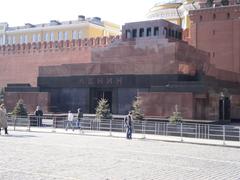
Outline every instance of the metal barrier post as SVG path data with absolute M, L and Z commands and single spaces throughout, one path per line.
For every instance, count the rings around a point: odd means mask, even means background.
M 122 121 L 122 132 L 124 132 L 124 121 Z
M 112 119 L 110 119 L 110 136 L 112 136 Z
M 166 130 L 166 136 L 168 136 L 168 123 L 166 123 L 166 127 L 165 132 Z
M 157 132 L 157 123 L 155 121 L 155 129 L 154 133 L 156 136 Z
M 195 138 L 197 138 L 197 124 L 195 124 Z
M 239 129 L 239 142 L 240 140 L 240 127 Z
M 166 122 L 163 122 L 162 127 L 163 133 L 162 131 L 163 135 L 166 135 Z
M 207 125 L 205 123 L 204 130 L 204 137 L 206 140 L 206 129 Z
M 14 117 L 14 130 L 15 132 L 16 122 L 16 117 Z
M 31 117 L 27 116 L 28 122 L 28 131 L 30 131 L 30 118 Z
M 52 132 L 56 132 L 56 117 L 53 117 L 53 123 L 52 128 Z
M 142 130 L 143 138 L 147 138 L 145 136 L 145 123 L 146 122 L 142 121 Z
M 210 133 L 209 135 L 210 131 L 210 127 L 208 123 L 208 133 L 207 131 L 208 135 L 208 140 L 210 135 Z
M 202 126 L 200 123 L 198 126 L 198 138 L 202 138 L 201 134 L 202 136 L 201 132 Z
M 225 145 L 225 125 L 223 125 L 223 145 Z
M 181 122 L 180 130 L 181 138 L 181 142 L 183 142 L 183 127 Z

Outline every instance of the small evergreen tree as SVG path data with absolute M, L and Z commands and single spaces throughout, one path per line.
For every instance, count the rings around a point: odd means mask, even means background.
M 18 116 L 27 116 L 27 111 L 24 105 L 24 103 L 22 99 L 20 99 L 17 103 L 12 113 L 13 115 Z
M 229 4 L 229 0 L 221 0 L 221 4 L 224 6 L 230 5 Z
M 172 116 L 170 116 L 170 122 L 172 123 L 181 122 L 182 120 L 181 114 L 182 113 L 178 112 L 178 105 L 175 105 L 175 111 L 174 111 Z
M 142 120 L 144 117 L 144 113 L 143 113 L 141 108 L 142 102 L 141 98 L 140 98 L 138 95 L 134 101 L 133 102 L 133 106 L 132 104 L 133 110 L 132 109 L 133 117 L 133 118 L 138 120 Z
M 99 100 L 98 103 L 96 110 L 96 119 L 100 120 L 103 119 L 111 119 L 112 115 L 111 116 L 109 105 L 107 99 L 102 98 L 102 99 Z
M 207 7 L 212 7 L 213 5 L 213 1 L 215 0 L 207 0 L 206 5 L 207 3 Z
M 0 88 L 0 103 L 3 103 L 4 99 L 4 88 Z

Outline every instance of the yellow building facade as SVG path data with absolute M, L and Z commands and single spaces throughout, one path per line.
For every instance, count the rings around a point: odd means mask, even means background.
M 56 20 L 51 20 L 50 23 L 40 24 L 33 24 L 27 23 L 23 26 L 13 27 L 9 27 L 8 23 L 0 23 L 0 45 L 4 45 L 21 44 L 26 43 L 41 42 L 45 41 L 47 42 L 51 41 L 72 40 L 108 36 L 113 36 L 120 35 L 120 26 L 111 22 L 103 21 L 98 17 L 90 18 L 86 18 L 80 15 L 77 20 L 60 22 Z
M 153 6 L 149 11 L 147 14 L 147 18 L 150 19 L 164 19 L 171 22 L 181 26 L 184 29 L 188 29 L 190 26 L 189 11 L 192 10 L 198 9 L 200 8 L 199 3 L 199 1 L 189 0 L 173 0 L 162 3 L 158 3 Z

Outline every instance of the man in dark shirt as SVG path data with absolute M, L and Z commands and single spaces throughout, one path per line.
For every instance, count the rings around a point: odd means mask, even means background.
M 80 122 L 83 117 L 83 112 L 82 114 L 81 108 L 78 108 L 77 112 L 78 110 L 77 115 L 77 126 L 80 130 L 81 129 Z
M 40 106 L 37 106 L 35 111 L 35 115 L 39 126 L 42 126 L 42 120 L 43 112 L 40 108 Z
M 132 139 L 132 122 L 133 120 L 132 113 L 130 110 L 127 116 L 126 116 L 124 120 L 125 124 L 126 128 L 127 126 L 126 137 L 128 139 Z

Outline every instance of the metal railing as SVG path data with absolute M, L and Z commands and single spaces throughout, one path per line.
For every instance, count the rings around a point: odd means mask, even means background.
M 133 133 L 142 134 L 144 137 L 148 135 L 154 135 L 169 136 L 180 137 L 181 141 L 185 138 L 212 139 L 215 140 L 222 140 L 224 145 L 225 141 L 240 141 L 240 126 L 221 125 L 209 124 L 182 123 L 157 122 L 156 121 L 133 121 Z M 53 130 L 66 128 L 66 124 L 70 123 L 68 128 L 73 130 L 78 129 L 92 131 L 110 132 L 109 133 L 110 136 L 114 132 L 124 133 L 126 130 L 123 120 L 119 119 L 107 119 L 97 120 L 93 118 L 82 118 L 78 127 L 77 119 L 69 123 L 66 116 L 46 116 L 38 117 L 34 116 L 20 117 L 8 116 L 8 125 L 13 127 L 14 131 L 19 127 L 26 127 L 26 129 L 30 131 L 32 127 L 50 128 Z

